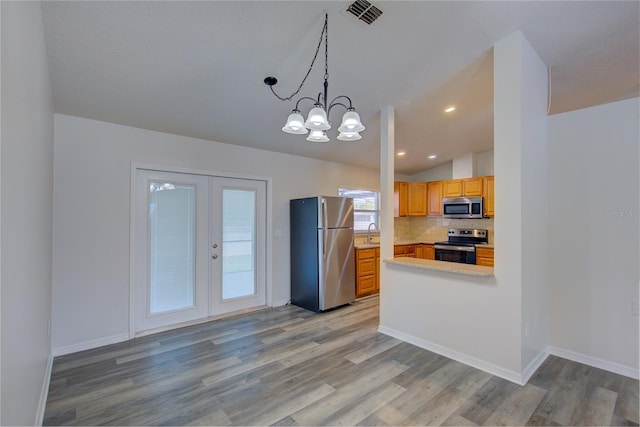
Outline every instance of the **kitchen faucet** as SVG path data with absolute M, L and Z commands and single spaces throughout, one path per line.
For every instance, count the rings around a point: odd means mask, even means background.
M 371 226 L 375 226 L 374 227 L 377 231 L 377 228 L 376 223 L 373 222 L 369 224 L 368 228 L 367 239 L 367 243 L 371 243 Z

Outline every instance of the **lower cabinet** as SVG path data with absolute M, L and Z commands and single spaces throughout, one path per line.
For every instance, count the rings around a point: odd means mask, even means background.
M 356 298 L 374 294 L 379 292 L 379 252 L 379 248 L 368 248 L 366 249 L 356 249 Z
M 416 257 L 416 248 L 421 245 L 395 245 L 394 248 L 394 258 L 399 257 Z
M 435 252 L 434 245 L 432 244 L 422 244 L 417 246 L 416 253 L 416 258 L 435 260 Z
M 358 298 L 379 293 L 380 287 L 380 248 L 356 248 L 355 252 L 356 272 L 356 298 Z M 427 259 L 435 259 L 435 252 L 433 244 L 415 244 L 411 245 L 394 245 L 394 257 L 411 257 Z
M 476 265 L 492 267 L 494 266 L 494 249 L 485 247 L 476 247 Z

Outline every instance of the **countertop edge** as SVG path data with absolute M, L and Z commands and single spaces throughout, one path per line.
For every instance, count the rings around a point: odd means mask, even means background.
M 414 267 L 427 270 L 440 271 L 464 275 L 480 277 L 494 277 L 494 268 L 472 264 L 464 264 L 415 258 L 405 257 L 397 257 L 399 258 L 385 259 L 382 261 L 386 263 Z
M 394 242 L 394 246 L 415 245 L 423 244 L 432 245 L 437 242 L 431 241 L 397 241 L 399 242 Z M 380 246 L 379 241 L 374 243 L 360 243 L 354 244 L 354 248 L 359 249 L 366 249 L 375 248 Z

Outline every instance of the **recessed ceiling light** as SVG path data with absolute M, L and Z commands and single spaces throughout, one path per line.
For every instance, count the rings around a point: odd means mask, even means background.
M 432 154 L 428 156 L 429 159 L 433 159 L 437 158 L 437 155 L 433 154 Z
M 446 113 L 450 113 L 454 111 L 455 111 L 456 107 L 454 106 L 450 106 L 448 107 L 443 111 Z
M 399 151 L 401 152 L 397 152 L 397 156 L 403 156 L 407 153 L 404 151 Z

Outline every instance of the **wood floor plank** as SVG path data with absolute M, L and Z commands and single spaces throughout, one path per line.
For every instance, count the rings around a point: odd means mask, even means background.
M 477 426 L 479 425 L 470 420 L 462 416 L 457 414 L 453 414 L 453 415 L 445 420 L 441 425 L 446 426 Z
M 238 415 L 232 418 L 235 425 L 270 425 L 275 423 L 287 416 L 302 410 L 306 408 L 334 392 L 334 388 L 324 383 L 318 385 L 314 385 L 304 390 L 298 390 L 280 393 L 277 400 L 272 398 L 266 398 L 267 404 L 261 406 L 250 412 L 246 410 L 246 406 Z M 272 394 L 271 389 L 267 393 Z
M 402 342 L 396 338 L 384 337 L 387 339 L 378 339 L 372 340 L 373 342 L 361 349 L 359 349 L 345 356 L 349 360 L 355 364 L 358 364 L 364 361 L 369 359 L 374 356 L 392 348 L 396 346 Z
M 379 367 L 374 370 L 370 370 L 365 376 L 359 376 L 350 381 L 325 398 L 320 400 L 317 405 L 311 406 L 292 414 L 292 418 L 298 423 L 302 425 L 324 425 L 324 421 L 328 419 L 346 405 L 350 405 L 354 400 L 393 379 L 394 377 L 409 368 L 407 366 L 394 362 L 388 362 Z
M 519 387 L 517 384 L 511 383 L 501 378 L 493 377 L 472 396 L 465 403 L 460 409 L 457 414 L 473 422 L 478 425 L 483 425 L 489 417 L 509 396 L 517 391 Z
M 512 393 L 510 393 L 485 421 L 483 425 L 492 426 L 524 425 L 529 419 L 545 396 L 547 392 L 546 390 L 531 384 L 528 384 L 523 387 L 519 387 Z
M 259 311 L 146 336 L 129 341 L 55 358 L 43 425 L 372 425 L 552 425 L 594 424 L 611 425 L 639 425 L 638 381 L 553 356 L 547 359 L 524 387 L 517 385 L 378 332 L 378 298 L 374 296 L 325 313 L 316 313 L 291 305 Z
M 470 397 L 490 379 L 491 375 L 478 370 L 473 370 L 472 372 L 456 380 L 451 387 L 447 387 L 440 393 L 421 407 L 420 409 L 412 414 L 409 419 L 409 423 L 413 425 L 440 425 L 458 410 L 465 402 Z
M 450 360 L 444 365 L 424 378 L 420 378 L 404 386 L 408 391 L 379 410 L 376 414 L 381 420 L 390 425 L 412 425 L 411 416 L 418 411 L 428 401 L 432 400 L 440 394 L 449 386 L 456 381 L 472 372 L 472 368 L 466 366 Z
M 308 350 L 318 346 L 319 345 L 313 341 L 302 346 L 297 347 L 281 353 L 267 355 L 230 368 L 212 375 L 207 376 L 201 379 L 204 385 L 210 385 L 215 383 L 253 370 L 294 354 Z
M 349 405 L 342 408 L 324 422 L 329 425 L 351 426 L 356 425 L 375 413 L 379 409 L 405 392 L 407 390 L 392 382 L 388 382 L 355 400 Z
M 605 425 L 610 423 L 612 419 L 618 394 L 617 393 L 598 386 L 586 392 L 580 403 L 577 407 L 572 418 L 573 425 Z

